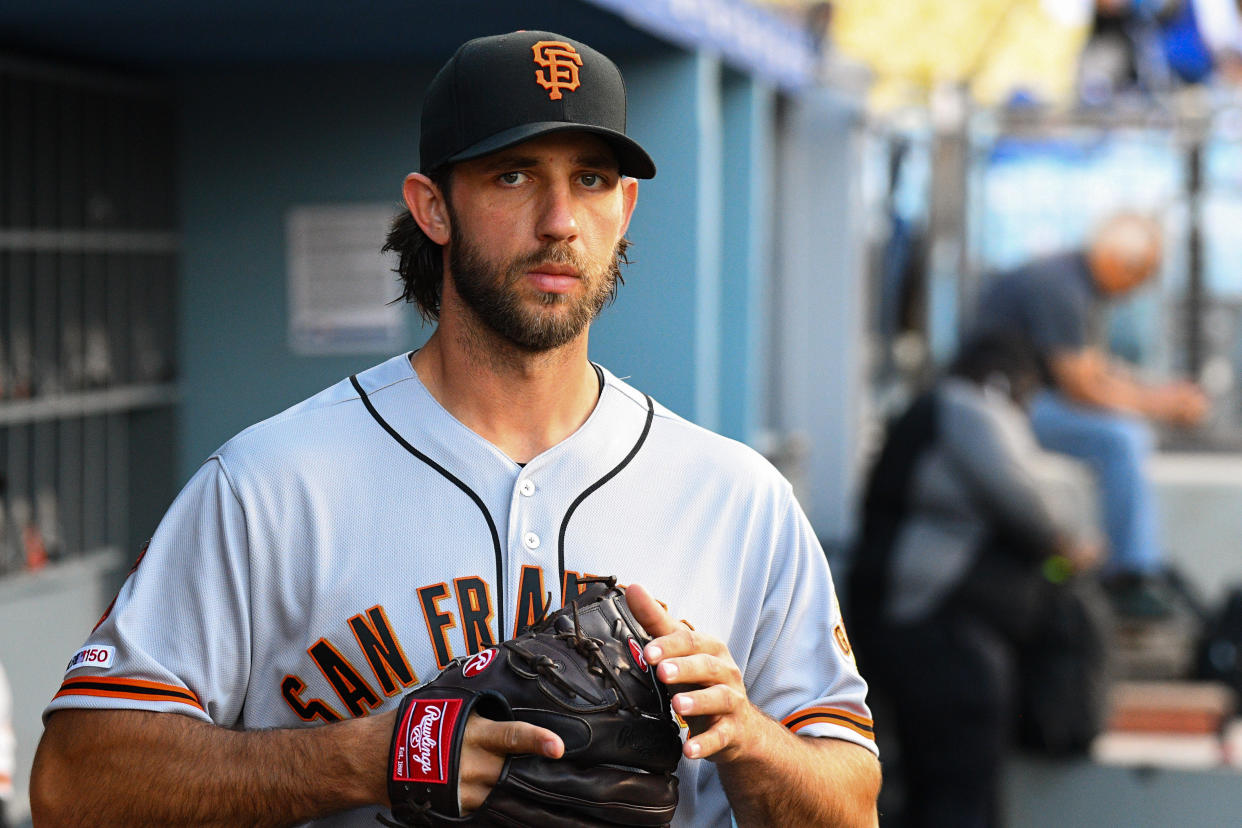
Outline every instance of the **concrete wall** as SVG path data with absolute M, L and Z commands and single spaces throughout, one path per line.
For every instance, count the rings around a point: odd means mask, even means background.
M 845 541 L 852 534 L 861 463 L 859 455 L 868 392 L 864 377 L 865 295 L 863 260 L 864 231 L 860 197 L 861 113 L 856 102 L 824 92 L 791 100 L 780 127 L 775 286 L 773 332 L 772 426 L 781 433 L 801 436 L 807 449 L 805 508 L 819 536 L 831 545 Z
M 1106 828 L 1218 828 L 1237 824 L 1242 807 L 1242 778 L 1236 769 L 1188 770 L 1104 766 L 1087 761 L 1048 761 L 1021 757 L 1008 763 L 1006 767 L 1003 817 L 1008 828 L 1066 828 L 1070 826 L 1096 826 Z
M 1148 471 L 1156 488 L 1161 520 L 1161 539 L 1168 561 L 1179 568 L 1208 602 L 1219 602 L 1231 588 L 1242 588 L 1242 456 L 1235 454 L 1188 454 L 1169 453 L 1155 455 Z

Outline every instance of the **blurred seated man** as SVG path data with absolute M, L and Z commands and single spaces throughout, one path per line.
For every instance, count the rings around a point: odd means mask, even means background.
M 1040 453 L 1021 405 L 1040 383 L 1034 355 L 1014 337 L 987 336 L 965 345 L 947 374 L 890 425 L 881 451 L 868 475 L 860 530 L 848 582 L 846 615 L 860 664 L 865 666 L 876 694 L 891 704 L 905 795 L 902 828 L 989 828 L 998 825 L 999 775 L 1015 729 L 1020 654 L 1057 610 L 1044 566 L 1058 566 L 1063 575 L 1092 566 L 1099 546 L 1076 538 L 1070 526 L 1055 515 L 1032 469 Z
M 1133 377 L 1104 349 L 1102 315 L 1107 302 L 1140 286 L 1155 274 L 1161 259 L 1162 234 L 1159 225 L 1147 217 L 1126 213 L 1109 217 L 1096 229 L 1085 249 L 1036 260 L 995 278 L 982 293 L 975 330 L 1016 332 L 1023 336 L 1039 357 L 1045 389 L 1031 401 L 1031 420 L 1041 445 L 1083 460 L 1095 474 L 1101 497 L 1101 511 L 1110 551 L 1103 571 L 1115 608 L 1125 616 L 1160 617 L 1170 609 L 1155 584 L 1163 566 L 1154 490 L 1145 475 L 1145 464 L 1156 443 L 1148 421 L 1187 426 L 1201 422 L 1209 406 L 1204 393 L 1192 382 L 1146 383 Z

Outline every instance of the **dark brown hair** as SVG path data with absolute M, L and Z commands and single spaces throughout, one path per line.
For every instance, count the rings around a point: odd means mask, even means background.
M 401 278 L 403 285 L 401 300 L 415 304 L 424 320 L 437 320 L 439 315 L 443 274 L 443 246 L 432 241 L 414 219 L 408 209 L 403 209 L 393 218 L 382 252 L 396 252 L 399 258 L 395 271 Z M 450 189 L 451 177 L 449 168 L 442 168 L 427 175 L 440 190 L 451 215 Z

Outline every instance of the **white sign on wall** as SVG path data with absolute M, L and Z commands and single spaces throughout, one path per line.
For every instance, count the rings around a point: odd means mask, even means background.
M 379 204 L 300 206 L 290 209 L 285 223 L 288 256 L 289 344 L 294 353 L 305 355 L 371 353 L 386 353 L 400 349 L 404 338 L 403 303 L 390 304 L 400 295 L 400 284 L 394 270 L 397 256 L 380 252 L 395 211 L 391 206 Z

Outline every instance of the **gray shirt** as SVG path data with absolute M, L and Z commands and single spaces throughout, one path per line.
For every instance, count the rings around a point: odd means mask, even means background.
M 977 332 L 1005 331 L 1021 335 L 1037 354 L 1047 382 L 1049 358 L 1058 353 L 1078 351 L 1099 342 L 1102 330 L 1103 296 L 1091 276 L 1084 254 L 1076 252 L 1060 254 L 1036 260 L 995 277 L 986 287 L 981 296 L 975 323 Z
M 997 530 L 1026 539 L 1025 547 L 1050 553 L 1060 528 L 1031 468 L 1039 451 L 1023 411 L 1003 395 L 960 379 L 948 378 L 935 389 L 937 431 L 935 440 L 920 456 L 908 485 L 908 511 L 894 539 L 887 593 L 890 599 L 883 615 L 892 623 L 909 623 L 928 616 L 966 575 L 987 538 Z

